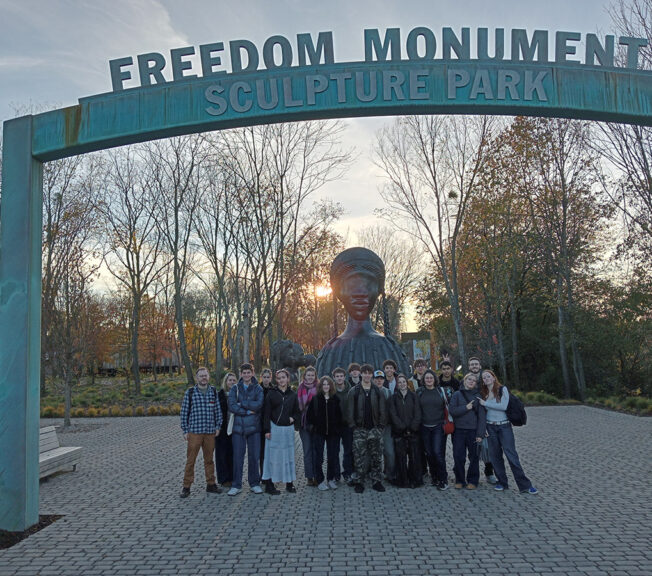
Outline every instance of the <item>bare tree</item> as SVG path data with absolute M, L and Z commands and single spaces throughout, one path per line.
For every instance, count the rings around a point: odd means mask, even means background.
M 102 261 L 96 248 L 99 242 L 98 229 L 92 199 L 97 194 L 98 181 L 98 164 L 95 157 L 89 157 L 81 177 L 78 172 L 78 166 L 65 164 L 58 166 L 70 181 L 70 186 L 65 186 L 61 193 L 52 195 L 53 204 L 46 210 L 46 214 L 52 214 L 47 246 L 52 265 L 51 283 L 49 287 L 52 307 L 48 316 L 47 349 L 53 361 L 54 372 L 63 378 L 64 386 L 64 426 L 70 426 L 71 392 L 73 383 L 79 379 L 85 366 L 84 353 L 86 345 L 84 330 L 89 324 L 84 322 L 89 296 L 89 286 Z
M 260 368 L 265 335 L 271 346 L 274 322 L 278 325 L 278 335 L 282 334 L 284 304 L 291 278 L 286 272 L 294 265 L 299 245 L 309 236 L 330 223 L 342 212 L 339 207 L 322 203 L 317 210 L 309 210 L 308 198 L 325 183 L 339 177 L 348 164 L 350 153 L 339 149 L 339 141 L 342 125 L 338 122 L 306 122 L 255 127 L 223 132 L 211 138 L 214 153 L 213 164 L 219 174 L 214 180 L 221 182 L 219 189 L 212 189 L 213 206 L 208 207 L 207 225 L 200 223 L 199 235 L 218 280 L 216 287 L 223 290 L 226 286 L 225 274 L 240 287 L 245 297 L 238 308 L 235 318 L 242 320 L 242 330 L 253 330 L 253 357 L 256 368 Z M 216 206 L 224 207 L 220 218 L 216 218 Z M 248 347 L 248 339 L 242 331 L 243 347 Z
M 617 178 L 602 177 L 603 191 L 623 215 L 629 234 L 626 240 L 627 247 L 639 250 L 646 261 L 652 259 L 652 128 L 644 126 L 617 124 L 599 124 L 593 144 L 594 150 L 606 160 L 617 173 Z M 620 0 L 612 5 L 609 12 L 616 29 L 620 35 L 632 37 L 648 38 L 648 45 L 639 49 L 639 60 L 641 68 L 652 71 L 652 0 Z M 647 266 L 642 266 L 641 271 L 647 272 Z M 624 59 L 625 55 L 621 53 L 619 58 Z
M 388 180 L 380 192 L 388 207 L 379 213 L 398 228 L 418 239 L 435 268 L 442 276 L 455 328 L 460 359 L 465 365 L 466 355 L 458 278 L 458 243 L 469 201 L 473 197 L 479 174 L 486 160 L 492 128 L 492 119 L 485 117 L 411 116 L 397 119 L 377 135 L 376 161 Z
M 389 326 L 384 328 L 389 331 L 395 336 L 400 334 L 406 306 L 413 297 L 419 282 L 422 278 L 424 268 L 422 251 L 412 236 L 406 236 L 397 235 L 393 229 L 386 225 L 375 225 L 358 231 L 357 235 L 359 244 L 372 250 L 378 254 L 385 264 L 386 272 L 385 293 L 390 304 L 389 309 Z M 375 325 L 379 327 L 382 313 L 380 304 L 375 311 Z
M 180 352 L 189 385 L 194 385 L 193 370 L 186 344 L 182 301 L 187 282 L 191 255 L 191 238 L 193 231 L 193 219 L 201 199 L 204 185 L 203 162 L 205 155 L 202 136 L 194 135 L 153 142 L 143 146 L 141 154 L 149 169 L 147 180 L 151 193 L 156 198 L 155 213 L 163 248 L 171 260 L 175 315 Z
M 161 237 L 156 222 L 154 207 L 155 203 L 152 191 L 147 185 L 144 168 L 138 161 L 133 149 L 127 148 L 109 152 L 106 156 L 104 184 L 104 194 L 97 205 L 104 231 L 107 249 L 104 260 L 109 271 L 117 281 L 123 285 L 130 294 L 132 307 L 130 323 L 131 329 L 130 346 L 135 395 L 140 395 L 140 376 L 139 341 L 142 301 L 165 263 L 161 255 Z
M 79 243 L 79 238 L 84 236 L 90 224 L 88 218 L 92 214 L 93 200 L 89 194 L 90 188 L 81 185 L 86 163 L 90 162 L 90 157 L 77 156 L 45 163 L 43 173 L 43 229 L 42 252 L 42 308 L 41 331 L 42 350 L 41 367 L 41 394 L 46 395 L 46 372 L 50 369 L 54 369 L 50 362 L 55 357 L 54 340 L 50 338 L 52 332 L 57 300 L 70 264 L 71 252 Z

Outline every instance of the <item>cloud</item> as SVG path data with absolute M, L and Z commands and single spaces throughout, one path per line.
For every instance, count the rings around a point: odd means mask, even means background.
M 0 80 L 3 86 L 2 102 L 26 100 L 37 95 L 22 96 L 21 87 L 31 86 L 33 77 L 38 75 L 40 92 L 59 96 L 69 92 L 74 100 L 82 96 L 111 90 L 108 61 L 114 58 L 187 44 L 189 39 L 176 31 L 165 6 L 157 0 L 115 0 L 111 2 L 82 2 L 78 1 L 36 2 L 32 0 L 17 2 L 0 3 L 0 20 L 4 22 L 0 40 Z M 22 69 L 23 76 L 33 76 L 22 81 L 16 74 L 16 68 Z M 4 75 L 11 72 L 11 78 Z

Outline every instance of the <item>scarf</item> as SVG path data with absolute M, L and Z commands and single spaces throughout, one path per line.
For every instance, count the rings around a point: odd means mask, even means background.
M 306 383 L 304 379 L 298 387 L 297 392 L 299 407 L 302 413 L 302 419 L 301 421 L 302 427 L 305 427 L 307 409 L 308 405 L 317 392 L 317 379 L 311 384 Z

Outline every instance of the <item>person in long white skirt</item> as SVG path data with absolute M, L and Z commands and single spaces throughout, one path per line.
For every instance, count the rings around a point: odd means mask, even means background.
M 276 495 L 280 493 L 273 483 L 282 482 L 286 483 L 286 491 L 292 493 L 296 492 L 294 485 L 296 478 L 295 455 L 295 424 L 300 418 L 300 412 L 297 394 L 289 388 L 290 376 L 288 370 L 282 369 L 275 372 L 277 387 L 270 389 L 265 399 L 263 411 L 263 429 L 266 437 L 262 479 L 266 485 L 266 493 Z

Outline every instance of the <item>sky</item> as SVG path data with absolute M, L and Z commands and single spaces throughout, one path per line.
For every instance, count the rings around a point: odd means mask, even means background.
M 16 116 L 16 110 L 53 108 L 74 105 L 79 98 L 111 91 L 109 60 L 154 51 L 169 54 L 171 48 L 242 39 L 249 39 L 261 50 L 265 40 L 273 35 L 284 35 L 293 42 L 297 33 L 333 31 L 336 62 L 358 61 L 364 58 L 363 29 L 400 27 L 403 37 L 417 25 L 430 28 L 440 37 L 442 27 L 449 26 L 459 33 L 460 27 L 470 27 L 473 35 L 477 27 L 496 28 L 515 28 L 575 31 L 583 33 L 613 33 L 607 9 L 610 0 L 400 0 L 241 0 L 234 2 L 206 0 L 0 0 L 0 116 L 3 121 Z M 372 150 L 377 131 L 393 118 L 346 119 L 343 147 L 355 149 L 355 160 L 343 178 L 324 187 L 315 198 L 329 198 L 344 205 L 345 213 L 337 228 L 351 245 L 355 243 L 355 229 L 378 222 L 373 210 L 383 206 L 378 190 L 383 180 L 372 160 Z
M 333 30 L 336 62 L 363 60 L 363 29 L 399 27 L 404 35 L 417 26 L 430 27 L 439 38 L 442 27 L 449 26 L 458 31 L 465 25 L 473 30 L 478 27 L 542 29 L 608 33 L 612 31 L 605 0 L 463 0 L 400 0 L 327 0 L 241 0 L 235 3 L 216 0 L 4 0 L 0 0 L 0 117 L 4 120 L 14 117 L 17 110 L 75 105 L 78 98 L 111 91 L 108 60 L 153 51 L 168 53 L 171 48 L 247 38 L 260 48 L 269 36 L 280 34 L 293 40 L 297 33 Z M 377 190 L 383 181 L 372 160 L 372 148 L 377 131 L 393 118 L 347 119 L 343 146 L 356 149 L 355 161 L 343 179 L 330 184 L 318 193 L 343 204 L 346 211 L 338 229 L 344 233 L 375 221 L 373 210 L 383 205 Z M 356 240 L 352 232 L 348 241 Z

